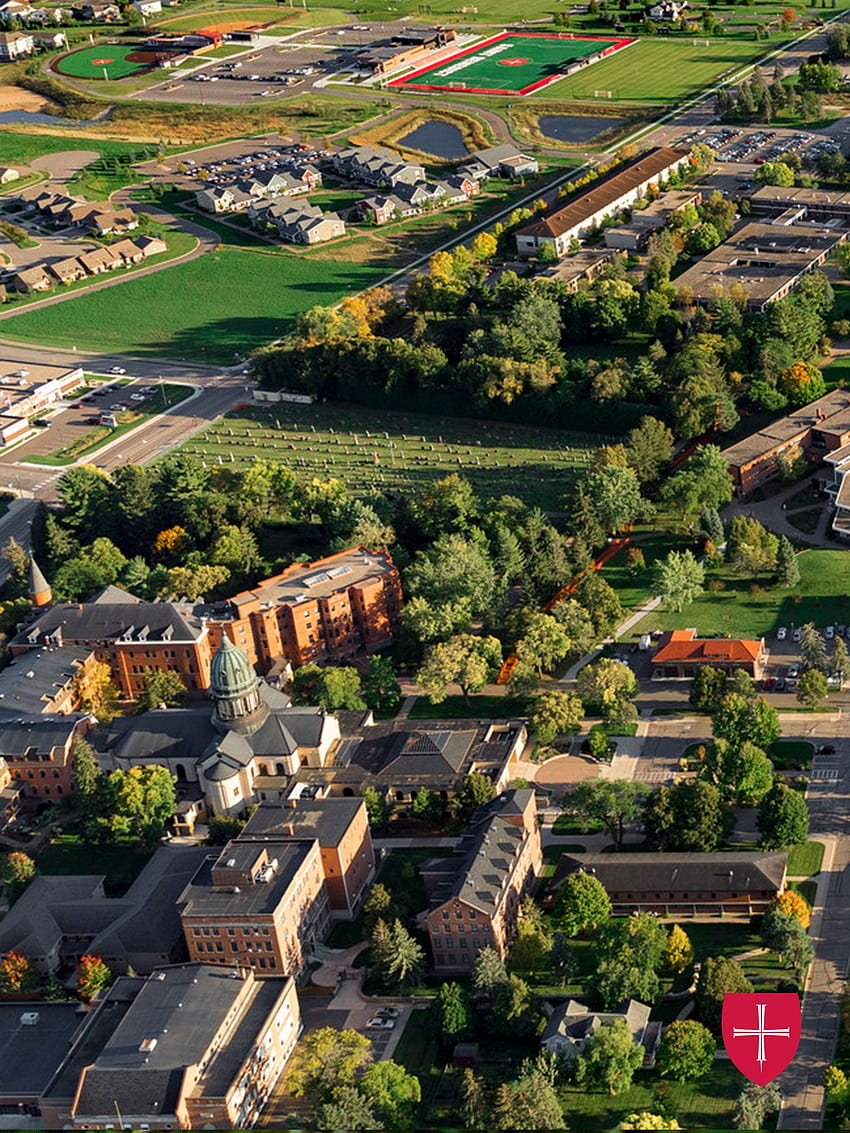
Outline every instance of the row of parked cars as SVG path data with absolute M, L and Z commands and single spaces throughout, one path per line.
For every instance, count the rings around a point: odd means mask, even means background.
M 376 1010 L 366 1025 L 367 1029 L 382 1030 L 393 1030 L 400 1013 L 397 1009 L 389 1007 L 384 1007 Z
M 258 151 L 250 155 L 207 162 L 199 165 L 189 159 L 185 163 L 195 175 L 203 171 L 209 175 L 204 183 L 208 186 L 212 185 L 229 184 L 236 178 L 249 178 L 261 172 L 284 171 L 294 171 L 306 165 L 331 155 L 328 153 L 303 146 L 292 145 L 275 149 Z
M 832 640 L 837 636 L 846 637 L 848 627 L 844 625 L 828 625 L 822 632 L 824 637 L 828 640 Z M 778 628 L 776 632 L 776 637 L 777 641 L 783 641 L 787 639 L 788 635 L 788 628 L 783 626 Z M 802 630 L 798 627 L 791 630 L 791 640 L 796 643 L 801 642 Z

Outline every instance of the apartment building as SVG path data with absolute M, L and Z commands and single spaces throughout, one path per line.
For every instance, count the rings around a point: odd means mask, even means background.
M 286 570 L 233 597 L 223 606 L 196 608 L 196 614 L 205 620 L 217 644 L 225 630 L 236 645 L 247 653 L 253 665 L 267 666 L 284 656 L 295 666 L 311 662 L 346 660 L 362 650 L 371 651 L 392 642 L 402 603 L 400 577 L 390 555 L 358 546 L 308 564 L 295 564 Z
M 12 779 L 19 788 L 21 798 L 29 797 L 57 801 L 72 794 L 73 766 L 72 750 L 74 738 L 87 728 L 87 718 L 80 714 L 61 715 L 57 714 L 22 715 L 15 709 L 4 707 L 0 710 L 0 756 L 5 762 Z
M 428 931 L 435 971 L 447 973 L 471 971 L 481 948 L 492 947 L 505 959 L 515 938 L 520 902 L 542 869 L 542 851 L 534 791 L 530 789 L 508 790 L 476 811 L 452 857 L 427 861 L 421 868 L 430 908 L 419 916 L 420 927 Z
M 337 919 L 353 919 L 359 911 L 375 872 L 375 859 L 365 802 L 360 798 L 312 798 L 301 797 L 287 799 L 283 804 L 263 803 L 254 811 L 238 839 L 239 843 L 311 838 L 318 841 L 325 885 L 331 916 Z
M 250 968 L 260 975 L 302 976 L 309 949 L 323 940 L 332 922 L 319 843 L 316 839 L 296 839 L 283 841 L 243 842 L 238 840 L 229 842 L 217 857 L 210 856 L 181 895 L 178 903 L 190 959 L 201 964 L 237 964 Z
M 518 254 L 523 257 L 536 256 L 545 245 L 553 247 L 559 258 L 567 254 L 575 241 L 579 241 L 604 221 L 615 216 L 646 195 L 648 191 L 658 188 L 658 184 L 690 163 L 689 152 L 667 147 L 657 147 L 609 174 L 593 184 L 568 204 L 519 229 L 515 236 Z
M 292 1052 L 303 1027 L 293 980 L 257 980 L 251 972 L 230 967 L 187 964 L 159 969 L 145 979 L 122 977 L 90 1015 L 40 1101 L 43 1127 L 50 1129 L 247 1129 L 255 1124 Z

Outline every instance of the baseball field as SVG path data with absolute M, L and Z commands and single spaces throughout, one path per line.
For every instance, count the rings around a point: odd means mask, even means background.
M 105 79 L 114 80 L 125 78 L 150 69 L 154 61 L 153 54 L 140 49 L 140 45 L 124 44 L 104 44 L 96 46 L 89 46 L 73 52 L 57 60 L 54 64 L 55 69 L 62 74 L 76 78 L 101 80 Z
M 611 55 L 636 41 L 624 38 L 583 37 L 572 34 L 501 33 L 462 50 L 438 62 L 433 62 L 389 82 L 390 86 L 424 90 L 464 90 L 476 93 L 513 95 L 531 93 L 578 69 Z

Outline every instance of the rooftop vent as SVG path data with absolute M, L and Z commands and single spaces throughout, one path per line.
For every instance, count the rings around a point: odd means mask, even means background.
M 33 1011 L 23 1013 L 20 1017 L 20 1025 L 25 1026 L 35 1026 L 39 1023 L 40 1015 L 38 1012 Z
M 139 1052 L 147 1054 L 151 1052 L 155 1049 L 158 1040 L 154 1037 L 144 1038 L 139 1047 Z

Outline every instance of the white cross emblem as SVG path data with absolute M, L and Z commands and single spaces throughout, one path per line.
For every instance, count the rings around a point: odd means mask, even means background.
M 732 1033 L 734 1038 L 743 1037 L 758 1037 L 758 1043 L 757 1060 L 761 1068 L 766 1060 L 765 1047 L 765 1037 L 781 1037 L 790 1038 L 790 1028 L 786 1028 L 770 1030 L 765 1029 L 765 1020 L 766 1004 L 760 1002 L 757 1006 L 758 1025 L 756 1029 L 745 1029 L 734 1027 Z

